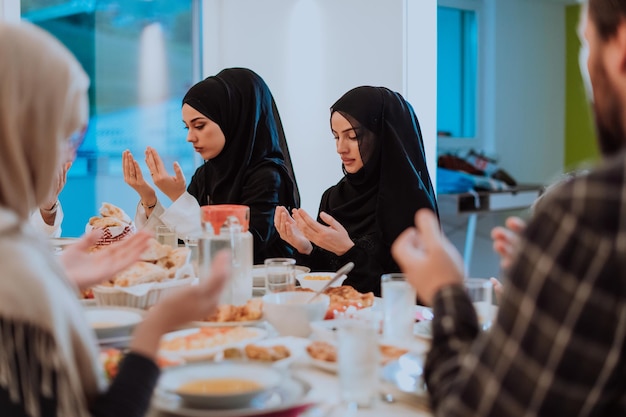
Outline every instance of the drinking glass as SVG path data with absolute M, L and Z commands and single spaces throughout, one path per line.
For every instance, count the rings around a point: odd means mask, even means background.
M 337 324 L 338 330 L 337 334 L 338 352 L 338 369 L 340 396 L 342 403 L 350 409 L 369 408 L 376 406 L 379 389 L 379 373 L 380 353 L 378 335 L 378 325 L 376 321 L 353 317 L 340 317 Z
M 195 276 L 198 277 L 199 275 L 199 270 L 198 265 L 199 259 L 198 242 L 199 236 L 191 235 L 187 235 L 183 240 L 185 245 L 190 251 L 190 262 L 194 270 Z
M 291 258 L 269 258 L 264 261 L 266 272 L 266 293 L 272 293 L 295 290 L 295 259 Z
M 401 273 L 389 273 L 381 276 L 381 291 L 383 307 L 383 334 L 385 341 L 398 344 L 404 344 L 409 342 L 413 337 L 413 329 L 415 321 L 415 314 L 416 292 L 415 290 L 406 279 L 405 275 Z
M 171 246 L 172 248 L 176 248 L 178 244 L 177 236 L 175 230 L 167 226 L 163 225 L 156 226 L 156 238 L 158 242 L 162 244 Z
M 484 330 L 488 329 L 492 323 L 494 310 L 492 300 L 493 286 L 489 279 L 479 278 L 467 278 L 464 283 L 466 291 L 473 304 L 477 314 L 479 323 Z

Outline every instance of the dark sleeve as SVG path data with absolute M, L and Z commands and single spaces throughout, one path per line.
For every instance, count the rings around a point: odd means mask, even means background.
M 625 265 L 616 252 L 616 231 L 599 230 L 600 213 L 625 209 L 608 196 L 604 208 L 593 211 L 603 193 L 594 190 L 593 198 L 563 199 L 563 204 L 546 205 L 536 212 L 521 240 L 518 256 L 511 267 L 495 322 L 489 331 L 476 336 L 476 318 L 471 312 L 471 305 L 460 287 L 448 287 L 441 290 L 434 300 L 433 341 L 425 366 L 425 377 L 436 416 L 624 415 L 626 390 L 623 384 L 625 369 L 623 357 L 626 335 L 626 304 L 622 278 Z M 576 189 L 581 190 L 592 190 L 590 186 Z
M 187 188 L 188 193 L 195 197 L 201 207 L 208 204 L 208 194 L 206 188 L 206 170 L 208 165 L 204 164 L 199 167 L 195 171 Z
M 160 371 L 155 362 L 141 355 L 132 352 L 125 355 L 120 365 L 118 374 L 113 380 L 108 390 L 96 400 L 92 408 L 92 412 L 95 417 L 142 417 L 146 414 Z
M 276 205 L 290 205 L 285 201 L 290 201 L 287 195 L 289 189 L 283 181 L 278 166 L 267 164 L 257 169 L 250 175 L 246 177 L 241 194 L 241 200 L 239 204 L 250 206 L 250 225 L 249 230 L 253 236 L 254 242 L 254 264 L 261 264 L 266 258 L 277 257 L 292 257 L 294 252 L 293 248 L 281 239 L 274 225 L 274 216 Z M 286 208 L 291 211 L 291 206 Z

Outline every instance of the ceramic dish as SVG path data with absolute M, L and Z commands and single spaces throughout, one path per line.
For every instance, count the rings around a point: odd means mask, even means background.
M 50 242 L 52 246 L 62 248 L 68 245 L 70 245 L 76 243 L 79 239 L 80 238 L 70 237 L 61 237 L 57 238 L 49 238 L 49 242 Z
M 160 346 L 159 355 L 168 358 L 181 358 L 187 361 L 196 361 L 211 358 L 216 354 L 227 348 L 244 346 L 245 344 L 260 340 L 266 337 L 268 333 L 266 330 L 254 327 L 222 327 L 212 328 L 194 328 L 181 330 L 169 333 L 162 337 Z
M 190 326 L 195 327 L 236 327 L 240 326 L 244 327 L 253 326 L 259 326 L 266 320 L 263 318 L 257 320 L 243 321 L 218 322 L 204 321 L 195 321 L 190 323 Z
M 96 306 L 94 307 L 85 307 L 85 317 L 95 332 L 98 339 L 103 339 L 129 336 L 135 326 L 143 320 L 144 311 L 138 309 L 122 307 L 116 307 Z
M 302 288 L 308 288 L 314 291 L 319 291 L 328 283 L 331 278 L 335 276 L 335 272 L 307 272 L 303 273 L 298 273 L 295 278 Z M 343 275 L 333 283 L 330 287 L 337 287 L 341 286 L 343 282 L 347 277 L 347 275 Z
M 224 361 L 220 362 L 190 364 L 166 369 L 158 382 L 159 389 L 167 393 L 176 395 L 180 397 L 183 405 L 193 408 L 212 409 L 226 409 L 248 407 L 254 398 L 280 386 L 284 376 L 281 371 L 268 365 L 255 362 L 246 362 Z M 191 385 L 198 384 L 198 392 L 193 392 L 191 388 L 185 387 Z
M 424 361 L 422 356 L 412 353 L 406 353 L 397 359 L 386 364 L 381 370 L 382 389 L 396 398 L 419 403 L 424 405 L 427 401 L 427 390 L 423 378 L 423 365 Z
M 193 408 L 186 405 L 178 395 L 165 392 L 157 388 L 153 397 L 152 405 L 154 409 L 171 415 L 185 417 L 245 417 L 264 416 L 273 414 L 290 415 L 298 415 L 316 404 L 306 398 L 311 389 L 309 383 L 293 376 L 287 376 L 278 387 L 268 391 L 263 394 L 252 399 L 248 405 L 243 408 L 214 410 Z

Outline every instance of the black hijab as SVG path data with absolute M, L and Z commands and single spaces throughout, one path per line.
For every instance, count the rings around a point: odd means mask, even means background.
M 343 115 L 356 131 L 360 154 L 365 166 L 352 175 L 344 171 L 345 176 L 330 192 L 321 209 L 326 211 L 342 224 L 353 238 L 372 233 L 379 234 L 385 244 L 390 245 L 403 230 L 414 224 L 414 213 L 421 208 L 431 208 L 438 216 L 438 209 L 435 194 L 426 165 L 423 141 L 418 120 L 411 105 L 400 94 L 383 87 L 360 86 L 348 91 L 331 107 L 331 116 L 336 111 Z
M 206 182 L 206 191 L 196 197 L 200 205 L 213 204 L 239 203 L 243 184 L 246 178 L 254 174 L 255 170 L 268 164 L 278 167 L 284 182 L 289 188 L 288 196 L 290 201 L 283 202 L 285 206 L 300 207 L 299 193 L 279 113 L 269 88 L 261 77 L 251 70 L 243 68 L 228 68 L 194 85 L 183 98 L 183 104 L 187 104 L 219 125 L 225 137 L 225 146 L 221 153 L 214 158 L 205 162 Z M 207 194 L 211 202 L 201 201 Z

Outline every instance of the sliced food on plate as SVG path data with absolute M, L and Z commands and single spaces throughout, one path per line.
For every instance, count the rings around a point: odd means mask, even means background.
M 244 305 L 239 305 L 225 304 L 218 306 L 217 312 L 203 320 L 204 321 L 193 323 L 199 326 L 214 323 L 220 325 L 227 323 L 237 324 L 247 322 L 255 322 L 261 320 L 263 315 L 263 303 L 261 299 L 257 298 L 249 299 Z
M 325 316 L 325 319 L 333 319 L 336 313 L 345 312 L 348 308 L 352 307 L 356 309 L 361 309 L 373 306 L 375 298 L 373 292 L 361 293 L 349 285 L 341 285 L 343 286 L 329 288 L 324 291 L 330 298 L 330 303 Z M 310 289 L 299 287 L 298 291 L 314 291 Z
M 325 341 L 312 341 L 306 348 L 306 351 L 310 358 L 314 360 L 314 364 L 324 369 L 331 370 L 336 370 L 336 363 L 338 359 L 337 352 L 337 348 L 335 344 Z M 404 348 L 388 344 L 379 344 L 380 354 L 380 362 L 382 366 L 392 361 L 409 352 L 409 350 Z

